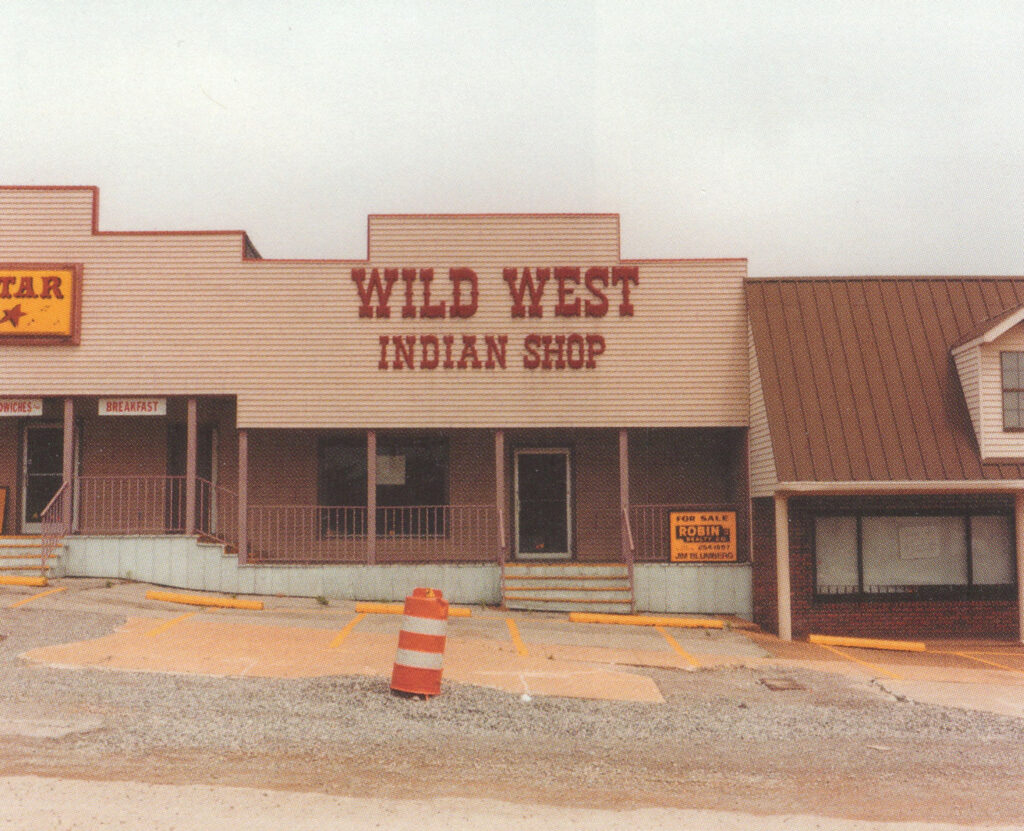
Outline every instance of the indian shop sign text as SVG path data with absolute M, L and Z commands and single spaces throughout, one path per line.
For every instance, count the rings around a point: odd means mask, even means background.
M 565 319 L 600 319 L 608 316 L 633 317 L 635 309 L 630 291 L 640 283 L 637 266 L 583 267 L 503 268 L 502 275 L 511 320 L 551 317 Z M 433 268 L 353 268 L 351 275 L 359 299 L 359 318 L 444 320 L 473 318 L 480 305 L 480 282 L 475 271 L 469 268 L 448 268 L 447 279 L 436 278 Z M 509 357 L 510 335 L 506 333 L 476 333 L 428 334 L 379 334 L 379 370 L 422 369 L 507 369 Z M 594 369 L 607 347 L 603 334 L 589 330 L 552 333 L 528 333 L 511 340 L 524 368 L 532 370 Z

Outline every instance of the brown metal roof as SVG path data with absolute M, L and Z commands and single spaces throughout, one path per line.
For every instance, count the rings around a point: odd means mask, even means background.
M 990 331 L 1008 319 L 1020 313 L 1022 307 L 1014 306 L 999 314 L 982 322 L 971 331 L 961 338 L 957 343 L 952 345 L 953 348 L 961 346 L 984 336 Z
M 1024 305 L 1024 278 L 868 278 L 748 279 L 746 292 L 779 481 L 892 481 L 1024 479 L 1024 464 L 983 464 L 949 349 L 991 326 L 996 319 Z

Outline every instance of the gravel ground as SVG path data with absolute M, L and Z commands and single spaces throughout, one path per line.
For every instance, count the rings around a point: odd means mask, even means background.
M 446 683 L 442 696 L 426 702 L 390 696 L 386 679 L 347 677 L 294 680 L 238 679 L 40 667 L 16 659 L 25 649 L 106 635 L 125 621 L 120 615 L 25 608 L 0 615 L 0 741 L 0 775 L 29 774 L 160 783 L 242 785 L 347 796 L 483 798 L 605 808 L 680 807 L 772 813 L 818 813 L 862 819 L 1010 823 L 1024 819 L 1020 761 L 1024 745 L 1024 720 L 898 701 L 869 684 L 812 671 L 729 669 L 689 672 L 649 670 L 668 701 L 664 706 L 537 697 L 530 701 L 498 691 Z M 67 735 L 41 739 L 25 726 L 47 720 L 64 725 Z M 783 676 L 802 688 L 771 692 L 761 679 Z

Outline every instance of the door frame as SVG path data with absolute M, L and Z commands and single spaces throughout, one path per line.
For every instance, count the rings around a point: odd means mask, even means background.
M 573 473 L 572 448 L 563 446 L 557 447 L 528 447 L 516 448 L 513 453 L 513 546 L 512 555 L 515 560 L 572 560 L 574 539 L 573 530 Z M 519 457 L 528 455 L 544 455 L 561 456 L 565 459 L 566 489 L 565 496 L 566 518 L 566 532 L 567 552 L 520 552 L 520 524 Z
M 42 522 L 29 522 L 27 517 L 28 455 L 28 435 L 32 429 L 57 429 L 63 434 L 63 423 L 54 421 L 32 422 L 27 421 L 22 425 L 20 455 L 18 472 L 20 481 L 19 494 L 18 525 L 20 533 L 24 535 L 42 535 Z M 72 510 L 71 528 L 77 528 L 79 505 L 79 496 L 74 480 L 80 476 L 81 460 L 80 445 L 81 429 L 76 419 L 73 428 L 74 432 L 73 449 Z

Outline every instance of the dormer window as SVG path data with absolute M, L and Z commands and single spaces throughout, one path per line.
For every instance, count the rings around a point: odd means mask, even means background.
M 1003 415 L 1003 430 L 1024 430 L 1024 352 L 1001 352 L 1002 399 Z

